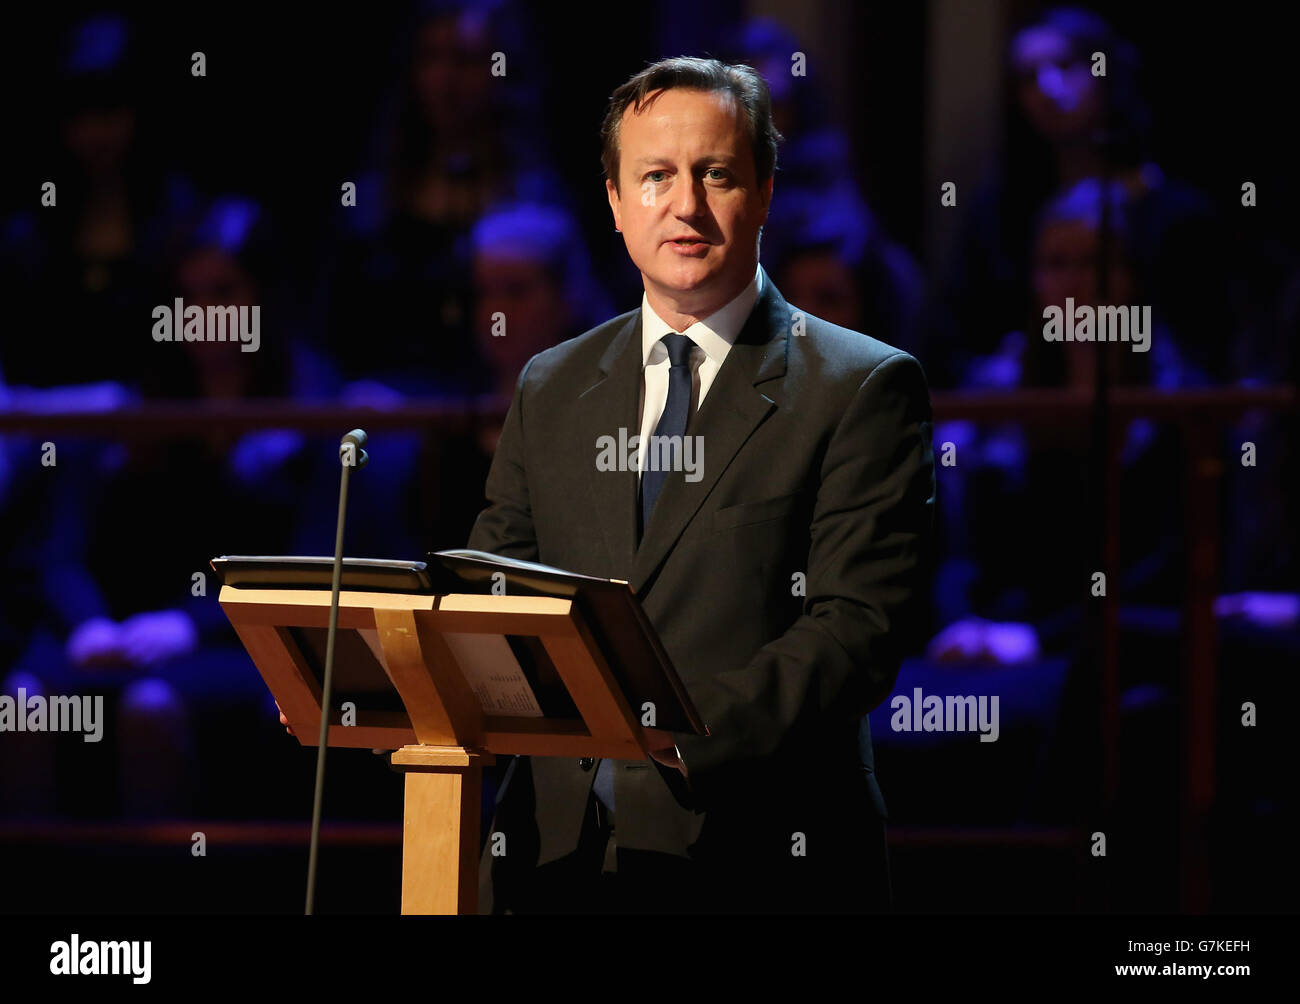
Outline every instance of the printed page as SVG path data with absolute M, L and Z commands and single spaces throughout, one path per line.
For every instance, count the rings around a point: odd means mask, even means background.
M 486 714 L 513 717 L 544 717 L 524 672 L 504 636 L 472 633 L 443 633 L 448 645 L 460 665 Z

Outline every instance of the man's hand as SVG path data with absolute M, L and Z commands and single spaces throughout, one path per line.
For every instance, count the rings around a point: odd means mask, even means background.
M 276 701 L 276 706 L 280 721 L 285 728 L 287 733 L 291 736 L 297 737 L 287 718 Z
M 688 777 L 685 765 L 679 757 L 676 745 L 671 732 L 647 728 L 642 730 L 651 758 L 667 767 L 679 770 L 684 777 Z
M 659 751 L 652 751 L 650 755 L 653 759 L 667 767 L 679 770 L 684 777 L 688 776 L 686 770 L 684 763 L 680 760 L 675 747 Z
M 277 701 L 275 705 L 279 714 L 280 722 L 285 728 L 287 733 L 296 738 L 296 734 L 282 710 L 279 706 Z M 372 748 L 372 753 L 376 755 L 387 755 L 395 751 L 392 749 Z

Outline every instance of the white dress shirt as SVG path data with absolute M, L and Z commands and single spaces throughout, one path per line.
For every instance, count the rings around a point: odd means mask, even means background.
M 729 303 L 680 332 L 695 343 L 691 350 L 692 378 L 692 403 L 689 414 L 693 415 L 702 402 L 728 353 L 762 293 L 763 273 L 760 265 L 756 270 L 754 279 Z M 666 407 L 671 364 L 666 348 L 660 339 L 667 333 L 679 333 L 656 313 L 643 292 L 642 311 L 642 345 L 643 377 L 641 390 L 639 447 L 637 453 L 638 478 L 644 467 L 645 449 Z

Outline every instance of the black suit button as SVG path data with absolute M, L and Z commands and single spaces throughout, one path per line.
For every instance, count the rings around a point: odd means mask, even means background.
M 578 760 L 579 767 L 585 771 L 590 771 L 594 765 L 594 759 L 589 757 L 583 757 Z

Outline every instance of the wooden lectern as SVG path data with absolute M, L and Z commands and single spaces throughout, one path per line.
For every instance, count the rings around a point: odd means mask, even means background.
M 636 759 L 672 744 L 667 733 L 642 726 L 575 599 L 548 596 L 409 593 L 344 589 L 340 595 L 329 746 L 395 749 L 391 761 L 405 773 L 402 887 L 403 914 L 452 914 L 477 912 L 482 768 L 499 754 Z M 324 642 L 330 611 L 330 591 L 317 588 L 260 588 L 225 584 L 218 601 L 302 744 L 314 746 L 320 727 Z M 565 718 L 546 714 L 519 717 L 518 694 L 509 693 L 509 673 L 484 672 L 484 664 L 519 665 L 508 653 L 524 654 L 519 645 L 531 646 L 545 672 L 554 671 Z

